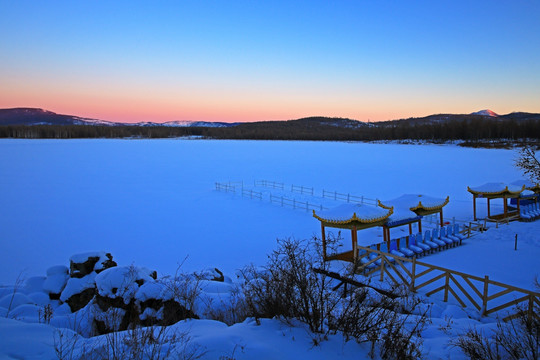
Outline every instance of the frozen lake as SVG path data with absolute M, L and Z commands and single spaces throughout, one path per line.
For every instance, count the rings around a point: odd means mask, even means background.
M 118 263 L 145 266 L 170 274 L 186 258 L 183 270 L 199 270 L 209 267 L 217 267 L 229 273 L 251 262 L 261 265 L 275 245 L 276 238 L 290 237 L 307 238 L 320 233 L 319 223 L 310 212 L 295 210 L 216 191 L 214 182 L 243 181 L 246 185 L 262 179 L 329 190 L 388 200 L 406 193 L 421 193 L 439 197 L 450 196 L 450 203 L 445 209 L 445 217 L 463 219 L 472 218 L 472 198 L 466 187 L 497 181 L 511 182 L 522 177 L 512 163 L 517 153 L 511 150 L 471 149 L 448 145 L 413 145 L 318 142 L 178 140 L 18 140 L 2 139 L 0 143 L 0 184 L 2 191 L 0 203 L 0 283 L 13 283 L 22 270 L 28 276 L 45 274 L 45 269 L 54 264 L 66 264 L 72 254 L 97 250 L 110 251 Z M 480 200 L 480 214 L 485 210 Z

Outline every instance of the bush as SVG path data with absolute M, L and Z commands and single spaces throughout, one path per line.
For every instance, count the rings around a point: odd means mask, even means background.
M 470 329 L 464 333 L 459 335 L 456 339 L 450 341 L 451 345 L 458 347 L 468 356 L 474 360 L 491 360 L 512 359 L 516 360 L 520 359 L 535 360 L 539 358 L 540 352 L 540 319 L 534 314 L 530 320 L 526 311 L 519 311 L 520 317 L 506 323 L 500 320 L 497 323 L 496 328 L 491 336 L 486 336 L 483 332 L 476 329 Z
M 421 357 L 421 340 L 418 335 L 427 321 L 426 312 L 419 316 L 412 326 L 408 326 L 410 312 L 404 311 L 403 301 L 408 300 L 411 310 L 415 308 L 419 301 L 410 302 L 409 295 L 401 293 L 396 289 L 392 289 L 390 297 L 375 293 L 366 287 L 357 289 L 347 296 L 342 297 L 336 290 L 336 281 L 322 273 L 314 271 L 315 268 L 328 271 L 329 263 L 323 261 L 319 245 L 320 240 L 304 241 L 287 239 L 278 241 L 278 248 L 269 257 L 267 265 L 261 270 L 251 267 L 244 269 L 243 274 L 247 281 L 244 288 L 245 300 L 249 315 L 257 318 L 270 318 L 277 317 L 285 320 L 298 319 L 307 324 L 313 333 L 322 335 L 323 340 L 329 333 L 341 331 L 348 340 L 353 339 L 359 342 L 371 342 L 373 351 L 379 344 L 379 354 L 382 359 L 413 359 Z M 320 340 L 314 339 L 314 345 Z

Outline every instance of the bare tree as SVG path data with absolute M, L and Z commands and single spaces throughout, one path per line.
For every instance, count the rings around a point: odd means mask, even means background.
M 515 161 L 515 165 L 523 171 L 525 175 L 529 177 L 532 181 L 536 183 L 540 183 L 540 162 L 536 156 L 536 150 L 532 146 L 528 145 L 523 147 L 520 151 L 519 158 Z

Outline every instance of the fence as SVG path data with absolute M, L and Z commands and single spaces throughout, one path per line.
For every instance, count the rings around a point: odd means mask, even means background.
M 300 209 L 308 211 L 313 210 L 323 210 L 328 209 L 321 204 L 309 203 L 309 201 L 299 201 L 295 199 L 290 199 L 283 196 L 275 196 L 270 193 L 270 202 L 274 204 L 278 204 L 282 207 L 291 207 L 294 209 Z
M 378 206 L 378 200 L 369 198 L 362 196 L 358 196 L 354 195 L 341 193 L 334 191 L 327 191 L 323 189 L 322 192 L 322 197 L 331 199 L 336 200 L 345 201 L 349 203 L 353 202 L 354 203 L 371 205 Z
M 262 193 L 260 192 L 249 189 L 246 189 L 242 188 L 242 193 L 241 193 L 243 197 L 248 197 L 252 199 L 257 199 L 262 200 L 263 198 Z
M 307 194 L 313 196 L 314 194 L 314 188 L 312 187 L 308 187 L 293 185 L 291 185 L 291 192 L 296 192 L 302 194 Z
M 227 192 L 231 192 L 236 193 L 236 186 L 230 183 L 220 183 L 216 182 L 215 184 L 216 190 L 221 191 Z
M 273 181 L 261 180 L 255 180 L 254 183 L 255 186 L 259 186 L 264 187 L 275 189 L 284 190 L 284 183 L 277 182 Z
M 502 319 L 507 321 L 520 315 L 524 311 L 530 322 L 533 316 L 538 317 L 540 305 L 540 293 L 519 288 L 492 280 L 486 275 L 484 278 L 417 261 L 416 258 L 410 259 L 397 256 L 366 247 L 357 246 L 358 250 L 364 252 L 357 258 L 358 270 L 363 271 L 367 277 L 375 272 L 380 270 L 380 280 L 383 281 L 385 275 L 396 285 L 406 284 L 412 292 L 426 287 L 426 295 L 430 296 L 442 292 L 444 302 L 448 301 L 450 293 L 463 308 L 467 306 L 466 300 L 478 310 L 482 316 L 493 314 L 503 310 L 512 311 L 519 309 L 518 313 L 508 315 Z M 410 270 L 405 266 L 406 262 L 411 264 Z M 363 264 L 361 259 L 365 259 Z
M 232 192 L 230 193 L 239 194 L 243 197 L 264 201 L 268 201 L 273 204 L 278 204 L 284 207 L 288 207 L 295 209 L 308 211 L 315 210 L 324 210 L 328 208 L 316 202 L 303 201 L 292 198 L 288 198 L 284 196 L 277 196 L 271 193 L 265 194 L 262 192 L 251 189 L 245 188 L 242 182 L 232 183 L 234 182 L 224 183 L 215 182 L 215 187 L 217 191 Z M 277 189 L 284 189 L 284 184 L 262 180 L 255 182 L 255 186 L 262 186 Z M 299 189 L 298 192 L 302 192 L 302 194 L 312 194 L 314 189 L 305 187 L 298 187 L 294 185 L 293 186 Z

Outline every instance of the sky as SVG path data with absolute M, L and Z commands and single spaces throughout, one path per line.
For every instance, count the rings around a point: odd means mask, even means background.
M 65 114 L 122 122 L 187 120 L 232 122 L 294 119 L 307 116 L 347 117 L 363 121 L 378 121 L 446 113 L 469 113 L 488 108 L 502 115 L 513 111 L 540 112 L 540 1 L 460 1 L 64 1 L 0 0 L 0 108 L 35 107 Z

